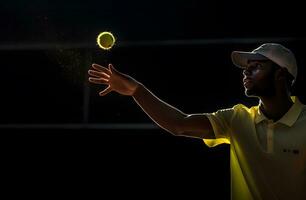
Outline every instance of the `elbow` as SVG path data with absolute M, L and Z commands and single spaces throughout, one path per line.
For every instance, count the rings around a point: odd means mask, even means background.
M 167 126 L 163 126 L 159 124 L 158 124 L 162 129 L 166 130 L 166 131 L 174 136 L 182 136 L 184 131 L 181 128 L 178 124 L 180 123 L 174 123 L 172 124 L 167 124 Z
M 185 136 L 186 130 L 186 126 L 187 128 L 185 121 L 186 123 L 186 118 L 189 116 L 185 114 L 183 116 L 175 121 L 171 127 L 172 127 L 171 134 L 175 136 Z
M 182 136 L 183 134 L 183 133 L 176 130 L 167 130 L 168 132 L 174 136 Z
M 179 119 L 177 116 L 177 118 L 173 120 L 173 119 L 169 122 L 168 120 L 167 123 L 161 124 L 156 123 L 159 125 L 159 126 L 171 134 L 175 136 L 183 136 L 185 131 L 184 128 L 184 123 L 183 125 L 184 120 L 183 120 L 185 116 L 184 115 L 182 119 L 181 116 Z
M 172 135 L 177 136 L 183 136 L 184 134 L 183 126 L 182 126 L 181 122 L 179 122 L 175 123 L 172 127 L 171 125 L 171 129 L 167 131 L 170 132 Z
M 168 130 L 168 132 L 174 136 L 182 136 L 182 133 L 176 130 Z

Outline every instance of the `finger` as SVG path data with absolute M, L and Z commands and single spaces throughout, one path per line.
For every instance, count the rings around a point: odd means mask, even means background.
M 114 68 L 115 67 L 111 64 L 109 64 L 108 67 L 109 71 L 114 72 L 120 73 Z
M 110 78 L 111 77 L 107 74 L 106 73 L 93 70 L 89 70 L 88 73 L 90 75 L 96 77 L 106 78 Z
M 93 78 L 91 77 L 87 80 L 89 80 L 89 82 L 97 84 L 102 84 L 109 85 L 109 80 L 108 79 L 100 78 Z
M 111 87 L 109 85 L 107 88 L 99 93 L 100 96 L 104 96 L 112 91 Z
M 111 74 L 110 70 L 105 67 L 102 66 L 97 64 L 92 64 L 92 66 L 95 70 L 103 72 L 109 75 L 111 75 Z

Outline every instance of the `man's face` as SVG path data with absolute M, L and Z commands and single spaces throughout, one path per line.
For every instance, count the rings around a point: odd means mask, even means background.
M 275 94 L 274 74 L 275 70 L 274 65 L 271 60 L 250 60 L 248 63 L 247 67 L 243 70 L 243 83 L 245 90 L 245 94 L 250 97 L 253 96 L 259 97 L 264 96 L 270 96 Z

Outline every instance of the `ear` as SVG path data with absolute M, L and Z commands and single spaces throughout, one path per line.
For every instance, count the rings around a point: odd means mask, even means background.
M 287 76 L 286 78 L 288 72 L 286 68 L 279 67 L 275 72 L 275 80 L 280 81 L 286 81 L 286 80 Z

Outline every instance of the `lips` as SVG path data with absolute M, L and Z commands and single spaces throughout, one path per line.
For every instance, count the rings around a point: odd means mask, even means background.
M 247 88 L 251 86 L 252 82 L 253 81 L 249 78 L 244 78 L 243 81 L 243 85 Z

